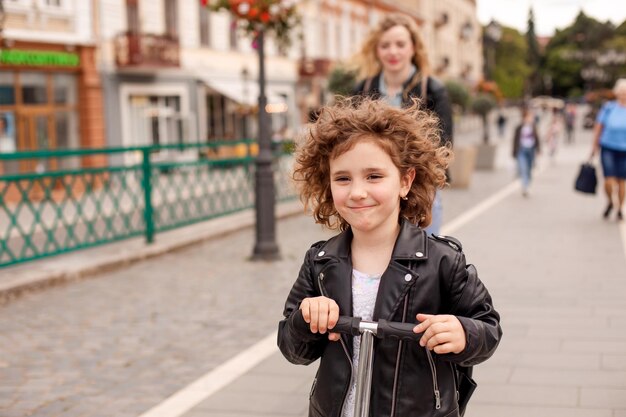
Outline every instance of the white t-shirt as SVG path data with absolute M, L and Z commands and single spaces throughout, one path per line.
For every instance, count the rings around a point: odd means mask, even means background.
M 369 275 L 353 269 L 352 272 L 352 283 L 353 317 L 359 317 L 363 320 L 372 321 L 375 304 L 380 281 L 381 275 Z M 353 337 L 353 353 L 352 360 L 354 373 L 343 412 L 343 417 L 353 417 L 355 405 L 356 374 L 359 360 L 360 344 L 360 335 Z

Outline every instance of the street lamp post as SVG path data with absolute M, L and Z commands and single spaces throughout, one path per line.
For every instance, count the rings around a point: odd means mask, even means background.
M 485 74 L 488 79 L 493 80 L 494 72 L 496 64 L 495 56 L 496 48 L 497 44 L 500 39 L 502 35 L 502 27 L 497 21 L 491 20 L 485 29 L 485 46 L 487 47 L 486 56 L 486 69 Z
M 262 28 L 258 33 L 257 44 L 259 59 L 259 86 L 258 111 L 259 133 L 258 138 L 259 152 L 256 160 L 255 185 L 256 231 L 256 239 L 251 260 L 273 260 L 280 259 L 279 249 L 276 242 L 275 223 L 275 190 L 272 166 L 271 139 L 269 129 L 269 121 L 266 109 L 267 100 L 265 92 L 264 32 Z

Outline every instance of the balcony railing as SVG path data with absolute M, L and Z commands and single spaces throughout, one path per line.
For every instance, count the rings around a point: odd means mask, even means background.
M 115 52 L 116 64 L 120 67 L 154 66 L 159 67 L 179 67 L 179 45 L 178 40 L 166 35 L 124 33 L 115 36 Z

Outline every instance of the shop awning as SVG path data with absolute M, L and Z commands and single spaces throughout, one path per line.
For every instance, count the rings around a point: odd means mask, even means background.
M 245 84 L 242 80 L 232 79 L 224 79 L 208 77 L 202 77 L 201 79 L 209 89 L 214 91 L 227 97 L 238 103 L 252 106 L 258 104 L 259 87 L 256 81 L 249 81 Z M 266 85 L 265 92 L 268 104 L 286 104 L 285 98 L 274 86 Z

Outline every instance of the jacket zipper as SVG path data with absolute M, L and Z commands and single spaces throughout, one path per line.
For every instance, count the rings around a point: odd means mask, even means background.
M 440 393 L 437 380 L 437 374 L 436 369 L 432 355 L 430 351 L 425 347 L 426 352 L 430 367 L 431 367 L 431 371 L 433 382 L 434 393 L 435 401 L 435 409 L 439 410 L 441 407 L 441 402 Z
M 395 416 L 395 412 L 397 392 L 397 388 L 399 376 L 400 361 L 403 345 L 403 343 L 400 339 L 399 343 L 394 376 L 394 380 L 392 394 L 392 406 L 390 416 L 393 417 Z M 408 293 L 404 300 L 404 307 L 403 311 L 402 322 L 405 322 L 408 308 Z
M 354 365 L 350 356 L 346 345 L 342 337 L 339 341 L 340 342 L 344 352 L 350 364 L 350 380 L 348 386 L 348 391 L 352 385 L 353 378 L 354 374 Z M 321 295 L 327 298 L 322 282 L 324 276 L 323 273 L 319 273 L 317 277 Z M 344 410 L 347 397 L 347 391 L 345 391 L 344 394 L 341 408 L 339 417 L 342 417 L 344 414 Z M 316 384 L 316 380 L 315 378 L 314 384 Z

